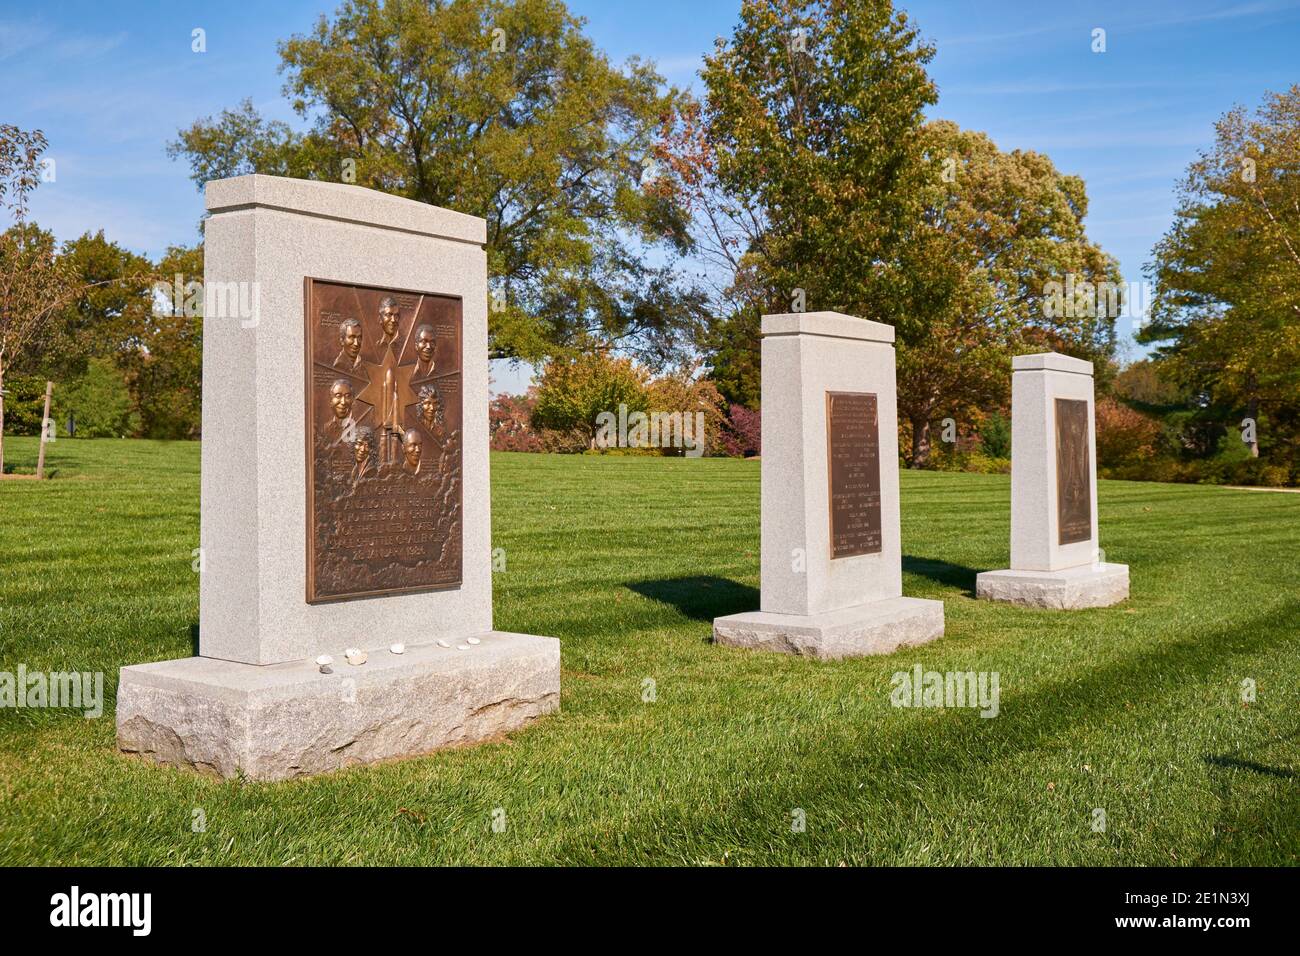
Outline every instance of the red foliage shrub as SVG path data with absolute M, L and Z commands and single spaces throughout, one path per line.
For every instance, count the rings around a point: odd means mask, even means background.
M 731 404 L 728 414 L 719 435 L 719 447 L 723 454 L 734 457 L 740 457 L 761 454 L 761 412 L 752 410 L 740 404 Z
M 544 450 L 542 439 L 533 428 L 531 422 L 532 410 L 536 403 L 535 389 L 531 389 L 524 396 L 500 394 L 490 400 L 489 411 L 490 449 L 497 451 L 540 452 Z
M 1119 466 L 1153 457 L 1160 434 L 1160 422 L 1110 398 L 1102 398 L 1096 402 L 1096 448 L 1099 466 Z

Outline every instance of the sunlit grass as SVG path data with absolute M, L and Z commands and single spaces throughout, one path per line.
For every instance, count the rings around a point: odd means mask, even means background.
M 1101 539 L 1109 559 L 1131 565 L 1132 599 L 1114 608 L 1068 613 L 1027 610 L 973 600 L 974 573 L 1007 565 L 1009 485 L 1006 476 L 903 474 L 904 592 L 945 601 L 948 634 L 937 643 L 885 657 L 827 663 L 711 646 L 710 619 L 757 605 L 759 464 L 733 460 L 493 455 L 493 546 L 506 548 L 506 571 L 495 575 L 497 628 L 558 636 L 563 642 L 562 712 L 503 742 L 283 784 L 229 783 L 145 764 L 115 752 L 111 699 L 120 665 L 189 655 L 197 616 L 198 444 L 61 440 L 50 452 L 54 481 L 0 483 L 0 670 L 104 670 L 109 700 L 102 720 L 58 710 L 0 710 L 0 863 L 359 863 L 1292 864 L 1300 858 L 1299 572 L 1300 497 L 1208 487 L 1102 482 Z M 1000 672 L 1001 714 L 890 707 L 890 675 L 920 662 L 927 670 Z M 9 438 L 7 456 L 34 465 L 35 441 Z M 1257 701 L 1243 704 L 1239 687 L 1247 677 L 1257 684 Z M 492 832 L 494 809 L 506 812 L 506 831 Z M 794 810 L 805 812 L 806 832 L 792 832 Z M 1096 808 L 1106 811 L 1106 832 L 1093 832 Z M 194 809 L 202 809 L 207 830 L 193 833 Z M 654 680 L 655 702 L 642 702 L 645 680 Z

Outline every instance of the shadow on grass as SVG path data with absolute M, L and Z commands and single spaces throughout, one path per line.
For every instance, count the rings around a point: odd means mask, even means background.
M 710 575 L 699 575 L 665 579 L 649 580 L 627 583 L 627 587 L 640 595 L 674 607 L 683 615 L 695 620 L 712 622 L 715 617 L 759 609 L 759 589 L 732 580 Z
M 956 587 L 965 591 L 967 596 L 974 597 L 977 571 L 966 566 L 939 560 L 909 555 L 902 555 L 902 569 L 904 573 L 913 573 L 930 579 L 940 584 Z
M 764 739 L 748 751 L 747 779 L 728 781 L 730 790 L 708 796 L 726 800 L 733 824 L 728 837 L 734 844 L 770 836 L 771 806 L 801 806 L 832 796 L 850 774 L 861 781 L 858 796 L 865 806 L 887 809 L 890 826 L 915 814 L 926 793 L 964 794 L 981 799 L 997 764 L 1062 744 L 1071 728 L 1161 699 L 1224 668 L 1237 657 L 1265 652 L 1293 640 L 1292 623 L 1300 612 L 1300 602 L 1292 601 L 1238 624 L 1158 644 L 1111 663 L 1036 686 L 1032 691 L 1003 694 L 1001 715 L 994 720 L 971 719 L 970 711 L 949 711 L 941 721 L 923 725 L 911 722 L 903 709 L 892 726 L 874 731 L 874 746 L 864 748 L 860 739 L 817 738 L 816 752 L 782 753 L 780 768 L 787 782 L 773 784 L 770 740 Z M 622 829 L 624 845 L 653 842 L 661 852 L 690 855 L 688 834 L 708 829 L 708 821 L 686 811 L 663 808 Z M 585 837 L 572 837 L 557 844 L 556 856 L 593 862 L 603 859 L 602 850 Z M 749 698 L 749 717 L 780 718 L 781 695 Z M 1228 756 L 1220 759 L 1230 766 L 1289 774 Z M 866 857 L 873 864 L 895 860 L 888 848 L 877 848 Z M 1295 802 L 1290 789 L 1276 804 L 1285 809 Z M 1233 849 L 1224 862 L 1240 863 L 1240 852 Z M 1047 850 L 1026 858 L 1054 859 Z M 1206 852 L 1200 847 L 1192 862 Z
M 1255 773 L 1285 779 L 1292 779 L 1296 777 L 1296 773 L 1288 769 L 1272 767 L 1252 761 L 1225 755 L 1220 756 L 1206 756 L 1204 759 L 1206 763 L 1219 768 L 1251 771 Z

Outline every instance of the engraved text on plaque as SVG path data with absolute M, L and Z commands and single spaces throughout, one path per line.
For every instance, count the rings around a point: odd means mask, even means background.
M 882 552 L 882 539 L 879 428 L 877 395 L 869 393 L 826 392 L 831 559 Z
M 1055 402 L 1058 544 L 1063 545 L 1090 540 L 1092 531 L 1091 479 L 1089 449 L 1088 401 L 1056 398 Z

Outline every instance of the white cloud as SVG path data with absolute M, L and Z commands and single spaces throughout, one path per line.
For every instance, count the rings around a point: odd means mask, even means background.
M 0 61 L 12 58 L 30 50 L 37 48 L 50 36 L 50 28 L 28 22 L 0 21 Z
M 102 56 L 121 46 L 128 39 L 128 33 L 124 31 L 108 34 L 73 33 L 56 29 L 44 24 L 31 21 L 0 21 L 0 60 L 16 58 L 29 53 L 38 53 L 42 61 L 88 60 Z

